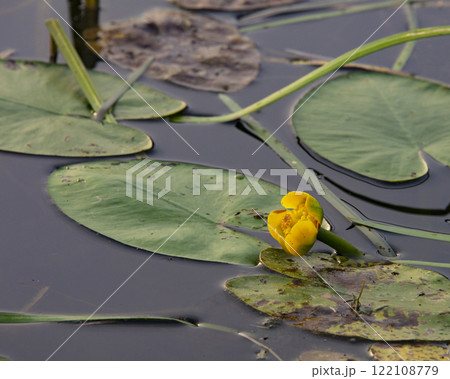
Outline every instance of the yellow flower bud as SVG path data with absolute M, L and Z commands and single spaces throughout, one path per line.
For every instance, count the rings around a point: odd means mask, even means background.
M 318 201 L 313 197 L 306 193 L 300 192 L 290 192 L 281 199 L 281 204 L 288 209 L 272 211 L 268 217 L 268 227 L 272 237 L 276 239 L 284 250 L 292 255 L 299 256 L 306 254 L 311 248 L 317 239 L 317 235 L 323 219 L 323 211 Z

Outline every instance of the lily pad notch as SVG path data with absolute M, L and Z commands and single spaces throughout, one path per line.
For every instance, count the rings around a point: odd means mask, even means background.
M 301 112 L 295 112 L 292 121 L 295 131 L 305 145 L 329 161 L 362 175 L 385 181 L 405 181 L 421 177 L 429 171 L 422 155 L 422 151 L 446 166 L 450 165 L 450 106 L 450 87 L 421 79 L 377 72 L 353 72 L 331 80 L 310 98 L 308 92 L 298 103 L 294 109 L 301 107 Z

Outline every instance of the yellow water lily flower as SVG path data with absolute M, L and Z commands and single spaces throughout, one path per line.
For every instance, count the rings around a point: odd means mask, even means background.
M 323 212 L 322 208 L 317 200 L 309 194 L 302 192 L 290 192 L 282 198 L 281 203 L 284 207 L 289 209 L 271 211 L 268 217 L 268 227 L 272 237 L 276 239 L 284 250 L 292 255 L 299 256 L 306 254 L 311 248 L 317 239 L 317 235 L 323 219 Z

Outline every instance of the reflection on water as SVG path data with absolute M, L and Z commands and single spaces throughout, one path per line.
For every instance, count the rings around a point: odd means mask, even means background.
M 95 49 L 98 29 L 100 5 L 100 0 L 68 0 L 68 5 L 71 24 L 74 30 L 72 33 L 72 37 L 75 47 L 86 67 L 90 69 L 94 67 L 98 59 L 97 54 L 78 36 L 80 36 L 91 45 Z

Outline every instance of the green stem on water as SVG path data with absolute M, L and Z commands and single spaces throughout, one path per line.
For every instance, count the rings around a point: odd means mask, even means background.
M 95 113 L 101 106 L 103 102 L 98 91 L 91 80 L 85 67 L 78 54 L 69 40 L 58 19 L 48 19 L 45 23 L 52 37 L 61 53 L 64 57 L 69 67 L 83 92 Z M 107 114 L 105 117 L 106 122 L 117 124 L 117 122 L 111 114 Z
M 387 1 L 355 6 L 350 7 L 343 9 L 332 11 L 326 12 L 322 12 L 310 15 L 304 15 L 300 16 L 276 21 L 268 22 L 250 26 L 240 28 L 240 32 L 245 32 L 257 30 L 267 28 L 288 25 L 290 24 L 323 19 L 344 15 L 352 14 L 384 8 L 396 6 L 400 5 L 403 1 L 395 0 L 390 0 L 392 1 Z
M 147 70 L 150 65 L 154 60 L 154 57 L 150 57 L 136 70 L 128 77 L 126 81 L 109 99 L 105 101 L 94 115 L 94 119 L 97 121 L 102 121 L 106 114 L 116 103 L 132 86 Z
M 333 233 L 322 228 L 319 228 L 317 239 L 333 248 L 338 254 L 343 255 L 349 257 L 359 257 L 365 254 L 344 239 Z
M 92 316 L 86 315 L 69 315 L 47 314 L 36 314 L 0 312 L 0 324 L 16 323 L 14 324 L 23 323 L 36 323 L 59 322 L 78 322 L 76 323 L 84 322 L 88 323 L 89 322 L 124 322 L 128 321 L 143 322 L 173 322 L 180 323 L 192 326 L 198 326 L 190 322 L 176 318 L 141 315 L 96 315 Z
M 276 7 L 254 12 L 247 16 L 245 16 L 239 19 L 239 24 L 243 24 L 247 22 L 270 17 L 276 16 L 281 14 L 315 10 L 319 9 L 336 7 L 345 5 L 350 3 L 354 3 L 361 0 L 327 0 L 319 1 L 315 0 L 317 1 L 310 2 Z
M 392 67 L 393 70 L 397 71 L 401 71 L 412 54 L 417 41 L 412 41 L 407 43 L 406 43 L 396 60 Z M 413 30 L 418 28 L 418 22 L 414 8 L 410 3 L 406 3 L 403 8 L 406 14 L 408 25 L 409 30 Z
M 368 227 L 386 231 L 398 234 L 406 235 L 421 238 L 425 238 L 430 239 L 447 242 L 450 242 L 450 234 L 439 233 L 426 231 L 392 225 L 383 224 L 359 219 L 348 218 L 354 225 L 362 225 Z
M 362 57 L 386 48 L 414 40 L 450 34 L 450 26 L 438 26 L 434 27 L 421 29 L 399 33 L 394 35 L 377 40 L 350 51 L 336 58 L 281 89 L 258 101 L 236 112 L 220 116 L 173 116 L 169 119 L 174 122 L 207 123 L 219 123 L 232 121 L 247 115 L 261 109 L 302 88 L 329 73 L 339 69 L 344 64 L 358 59 Z
M 244 116 L 242 120 L 254 134 L 262 140 L 285 162 L 291 167 L 297 170 L 297 175 L 303 176 L 307 168 L 283 143 L 269 133 L 260 123 L 250 116 Z M 356 220 L 363 222 L 357 214 L 350 208 L 338 197 L 318 178 L 324 193 L 323 197 L 327 201 L 339 212 L 346 218 Z M 395 252 L 385 240 L 375 231 L 360 225 L 355 226 L 371 241 L 381 255 L 390 257 L 395 256 Z M 226 95 L 220 93 L 219 97 L 224 104 L 232 111 L 238 111 L 242 108 Z
M 230 333 L 236 334 L 250 341 L 266 350 L 272 354 L 277 360 L 282 361 L 284 360 L 274 351 L 269 347 L 255 339 L 250 333 L 243 332 L 238 330 L 226 327 L 219 325 L 207 323 L 198 323 L 197 326 L 214 330 Z
M 195 323 L 177 318 L 155 316 L 137 315 L 115 315 L 111 316 L 103 315 L 96 315 L 92 316 L 84 315 L 60 315 L 13 313 L 0 312 L 0 324 L 12 324 L 35 323 L 60 322 L 75 322 L 80 323 L 84 322 L 99 323 L 141 322 L 170 322 L 179 323 L 194 327 L 205 328 L 234 334 L 244 338 L 267 350 L 278 360 L 282 360 L 279 355 L 275 353 L 272 349 L 253 338 L 250 333 L 244 332 L 224 326 L 206 323 Z
M 408 265 L 413 265 L 426 266 L 433 267 L 450 268 L 450 263 L 446 263 L 432 262 L 424 261 L 408 260 L 404 260 L 390 259 L 389 261 L 393 263 L 403 264 Z

